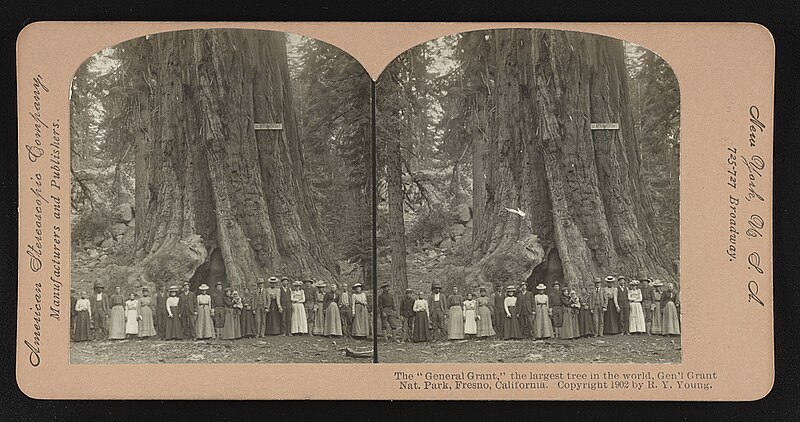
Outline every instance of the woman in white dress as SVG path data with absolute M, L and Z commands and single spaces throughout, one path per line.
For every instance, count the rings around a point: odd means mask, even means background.
M 195 325 L 196 335 L 196 339 L 209 339 L 214 337 L 214 326 L 211 314 L 211 296 L 208 294 L 209 286 L 204 283 L 197 288 L 200 292 L 197 296 L 198 313 Z
M 139 313 L 139 303 L 136 299 L 135 293 L 131 292 L 129 298 L 125 303 L 125 333 L 127 338 L 132 338 L 138 336 L 139 329 L 138 322 L 140 318 Z
M 475 301 L 472 293 L 468 293 L 463 303 L 464 327 L 464 331 L 465 335 L 477 335 L 477 302 Z
M 307 318 L 304 304 L 306 300 L 305 294 L 301 288 L 303 284 L 301 281 L 295 281 L 292 285 L 292 289 L 290 297 L 292 302 L 291 333 L 292 335 L 299 334 L 308 334 L 308 329 Z
M 629 331 L 631 334 L 638 333 L 645 333 L 646 329 L 644 313 L 641 305 L 642 299 L 642 291 L 638 288 L 639 282 L 638 280 L 632 280 L 629 284 L 628 298 L 630 305 L 629 327 Z

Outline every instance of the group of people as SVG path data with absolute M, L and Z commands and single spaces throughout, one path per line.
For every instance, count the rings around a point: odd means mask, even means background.
M 190 282 L 185 282 L 181 287 L 160 285 L 152 297 L 148 288 L 141 288 L 141 295 L 131 291 L 126 301 L 119 285 L 109 298 L 102 282 L 95 283 L 91 299 L 84 290 L 77 298 L 73 293 L 71 319 L 72 341 L 105 340 L 156 337 L 165 340 L 190 339 L 194 340 L 211 339 L 231 340 L 241 338 L 281 335 L 313 335 L 362 338 L 372 335 L 369 300 L 360 283 L 354 284 L 352 294 L 347 289 L 347 284 L 342 284 L 342 294 L 336 284 L 310 280 L 290 282 L 288 277 L 279 278 L 270 276 L 267 287 L 263 278 L 259 278 L 253 291 L 245 287 L 241 293 L 229 287 L 224 289 L 222 282 L 217 282 L 213 291 L 205 284 L 199 286 L 196 293 L 190 290 Z
M 527 283 L 497 288 L 490 296 L 486 287 L 480 287 L 476 296 L 469 291 L 463 296 L 456 285 L 449 296 L 444 295 L 440 282 L 433 282 L 430 293 L 408 289 L 397 302 L 389 283 L 383 283 L 377 301 L 381 324 L 379 329 L 387 341 L 425 342 L 435 340 L 458 340 L 467 338 L 534 339 L 572 339 L 590 336 L 642 334 L 680 335 L 679 296 L 673 284 L 647 278 L 627 281 L 626 277 L 607 276 L 603 287 L 601 279 L 596 279 L 591 290 L 585 287 L 575 291 L 554 282 L 549 292 L 544 284 L 535 285 L 536 293 L 529 291 Z M 338 284 L 309 280 L 292 282 L 286 277 L 270 277 L 267 283 L 260 277 L 253 292 L 246 286 L 241 294 L 217 281 L 212 292 L 206 284 L 199 285 L 195 294 L 187 281 L 181 287 L 160 285 L 153 297 L 147 288 L 141 288 L 141 296 L 132 291 L 126 298 L 118 285 L 110 297 L 105 293 L 102 281 L 95 284 L 91 299 L 82 291 L 79 298 L 72 296 L 72 337 L 74 341 L 157 337 L 165 340 L 188 339 L 232 339 L 281 335 L 303 335 L 363 338 L 373 335 L 370 301 L 361 283 L 353 284 L 351 293 L 344 283 L 340 292 Z
M 441 283 L 433 282 L 430 295 L 407 288 L 398 308 L 395 304 L 388 283 L 383 284 L 378 300 L 383 332 L 387 340 L 422 342 L 434 340 L 459 340 L 467 338 L 536 339 L 572 339 L 591 336 L 643 334 L 680 335 L 679 298 L 673 284 L 647 278 L 627 281 L 626 277 L 607 276 L 604 287 L 600 278 L 595 280 L 593 290 L 582 286 L 577 292 L 554 282 L 550 293 L 544 284 L 537 284 L 535 293 L 529 291 L 526 283 L 501 287 L 487 297 L 487 287 L 480 287 L 477 297 L 470 292 L 462 296 L 458 286 L 453 286 L 450 296 L 443 295 Z

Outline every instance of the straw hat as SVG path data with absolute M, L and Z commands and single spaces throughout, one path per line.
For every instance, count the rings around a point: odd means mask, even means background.
M 662 284 L 661 280 L 655 279 L 657 280 L 653 281 L 651 285 L 657 287 L 663 286 L 663 282 Z
M 209 289 L 209 286 L 205 284 L 201 284 L 198 288 L 199 290 L 204 291 Z
M 170 286 L 168 290 L 171 292 L 176 292 L 180 289 L 177 286 L 173 285 L 174 286 Z
M 506 286 L 506 291 L 512 291 L 512 292 L 517 290 L 516 286 L 515 285 L 511 285 L 507 287 Z
M 612 283 L 617 279 L 613 276 L 608 276 L 604 279 L 606 283 Z
M 539 283 L 536 287 L 537 290 L 545 290 L 546 288 L 546 287 L 543 283 Z
M 638 285 L 640 283 L 639 280 L 634 279 L 629 282 L 630 285 Z
M 406 294 L 407 293 L 415 291 L 414 290 L 410 288 L 409 288 L 405 289 Z
M 364 285 L 361 283 L 356 283 L 354 284 L 353 284 L 352 288 L 354 291 L 356 287 L 361 287 Z
M 182 286 L 188 286 L 191 284 L 187 281 L 183 282 Z
M 274 277 L 269 277 L 268 282 L 271 284 L 273 284 L 278 282 L 278 278 L 273 276 Z
M 328 284 L 324 281 L 320 280 L 315 283 L 315 287 L 322 288 L 326 287 L 327 285 Z
M 298 280 L 292 283 L 293 286 L 302 286 L 303 284 L 303 282 Z

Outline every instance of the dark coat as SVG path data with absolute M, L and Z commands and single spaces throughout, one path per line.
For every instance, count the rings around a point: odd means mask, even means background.
M 179 316 L 183 316 L 192 315 L 197 311 L 197 305 L 196 294 L 190 291 L 187 293 L 181 292 L 180 291 L 178 295 L 179 299 L 178 308 L 178 312 Z
M 526 291 L 524 295 L 522 291 L 518 291 L 516 295 L 517 298 L 516 307 L 519 316 L 529 316 L 535 312 L 535 302 L 534 295 L 531 291 Z

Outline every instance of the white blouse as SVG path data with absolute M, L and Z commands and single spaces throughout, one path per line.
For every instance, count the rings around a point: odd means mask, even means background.
M 89 311 L 90 316 L 91 314 L 91 307 L 89 299 L 78 299 L 76 303 L 75 310 L 79 312 L 84 310 Z
M 630 289 L 628 292 L 628 300 L 632 302 L 641 302 L 642 300 L 642 293 L 640 289 Z
M 179 298 L 176 296 L 169 296 L 166 300 L 166 305 L 167 311 L 170 317 L 174 316 L 173 315 L 172 312 L 170 308 L 173 306 L 177 307 L 179 302 Z
M 418 312 L 424 310 L 429 317 L 429 312 L 428 301 L 424 299 L 418 299 L 414 302 L 412 310 L 415 312 Z
M 516 306 L 516 304 L 517 298 L 513 296 L 507 296 L 504 300 L 504 307 L 507 316 L 510 316 L 509 306 Z

